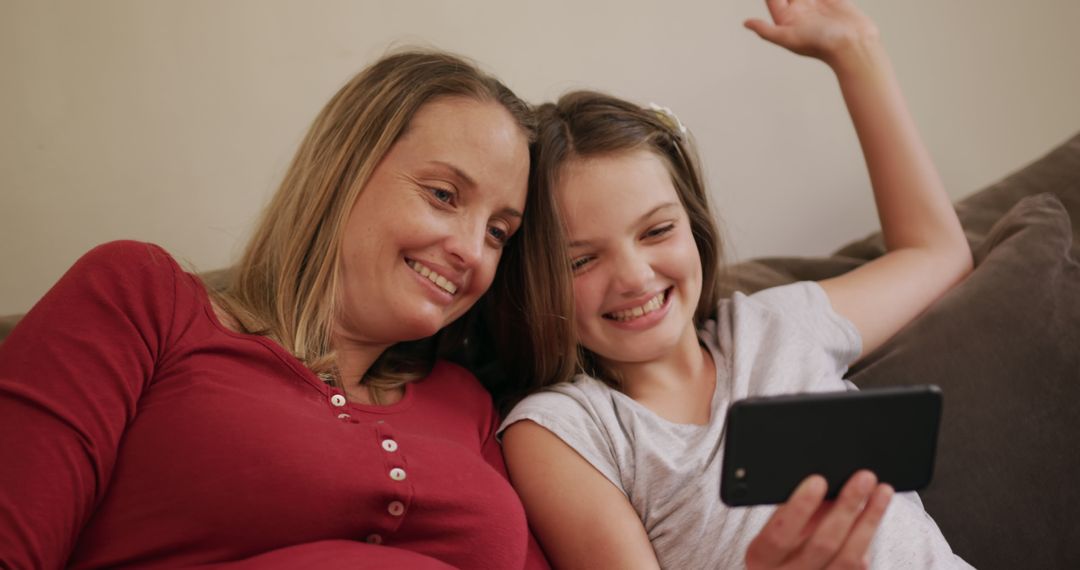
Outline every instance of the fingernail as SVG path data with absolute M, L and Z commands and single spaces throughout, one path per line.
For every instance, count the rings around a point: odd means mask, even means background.
M 863 493 L 867 493 L 871 492 L 876 484 L 876 476 L 872 473 L 868 471 L 861 471 L 856 475 L 858 479 L 856 482 L 856 489 Z
M 798 491 L 803 491 L 812 492 L 816 494 L 824 494 L 827 489 L 827 483 L 823 477 L 819 475 L 811 475 L 805 479 L 800 485 Z

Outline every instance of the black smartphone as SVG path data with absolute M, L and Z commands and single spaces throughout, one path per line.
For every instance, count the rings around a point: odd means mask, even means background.
M 735 402 L 728 410 L 720 493 L 722 501 L 729 506 L 777 504 L 785 501 L 803 479 L 812 474 L 821 474 L 828 482 L 828 498 L 835 498 L 846 481 L 859 469 L 872 470 L 881 482 L 889 483 L 897 491 L 920 490 L 930 482 L 933 470 L 942 404 L 941 390 L 936 386 L 922 386 L 746 398 Z

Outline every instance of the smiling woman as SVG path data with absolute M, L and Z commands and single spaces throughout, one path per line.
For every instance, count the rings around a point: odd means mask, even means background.
M 460 97 L 433 100 L 418 111 L 409 128 L 373 171 L 366 190 L 358 197 L 345 224 L 342 243 L 341 317 L 335 330 L 337 369 L 342 378 L 361 378 L 377 356 L 393 343 L 431 336 L 463 315 L 491 285 L 503 248 L 519 226 L 525 205 L 529 158 L 525 134 L 502 105 Z
M 560 379 L 570 370 L 573 346 L 567 323 L 556 316 L 569 311 L 568 267 L 546 253 L 562 247 L 549 194 L 527 191 L 533 118 L 528 107 L 504 86 L 460 58 L 441 53 L 411 52 L 387 56 L 359 74 L 335 95 L 316 119 L 225 289 L 212 291 L 155 245 L 121 241 L 99 246 L 79 260 L 0 345 L 0 567 L 173 567 L 203 565 L 243 568 L 465 567 L 544 568 L 547 562 L 530 536 L 521 504 L 508 483 L 495 435 L 498 418 L 491 396 L 465 368 L 437 358 L 490 339 L 520 386 Z

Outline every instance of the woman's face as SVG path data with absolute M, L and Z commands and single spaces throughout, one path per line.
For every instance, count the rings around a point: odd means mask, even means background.
M 520 226 L 526 198 L 529 157 L 527 140 L 513 117 L 500 104 L 461 97 L 445 97 L 426 102 L 378 165 L 351 210 L 344 233 L 342 249 L 342 301 L 337 334 L 349 340 L 383 345 L 430 336 L 465 313 L 491 285 L 505 242 Z
M 570 161 L 562 167 L 556 193 L 567 230 L 574 273 L 574 286 L 577 334 L 582 345 L 612 364 L 651 362 L 662 358 L 683 342 L 697 343 L 692 319 L 701 294 L 702 282 L 701 262 L 686 213 L 662 161 L 652 153 L 644 150 Z

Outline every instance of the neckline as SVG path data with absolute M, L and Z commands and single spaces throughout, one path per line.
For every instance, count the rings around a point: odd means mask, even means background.
M 710 413 L 708 421 L 703 424 L 675 422 L 664 417 L 647 406 L 639 402 L 620 390 L 611 387 L 599 380 L 589 377 L 593 381 L 601 384 L 616 394 L 620 399 L 659 422 L 670 427 L 686 431 L 704 431 L 717 424 L 717 400 L 721 383 L 721 371 L 722 361 L 718 352 L 702 335 L 704 331 L 698 330 L 697 335 L 713 361 L 714 373 L 715 377 L 713 391 L 710 401 Z
M 203 311 L 213 327 L 229 337 L 239 340 L 256 343 L 268 349 L 299 378 L 327 398 L 337 394 L 347 397 L 344 391 L 331 386 L 319 378 L 298 359 L 277 342 L 265 336 L 249 334 L 233 330 L 222 323 L 216 313 L 205 284 L 199 277 L 190 273 L 185 273 L 197 287 L 203 306 Z M 414 398 L 415 382 L 408 382 L 403 387 L 404 393 L 399 401 L 388 405 L 364 404 L 347 399 L 345 408 L 367 413 L 384 414 L 399 412 L 411 407 Z

